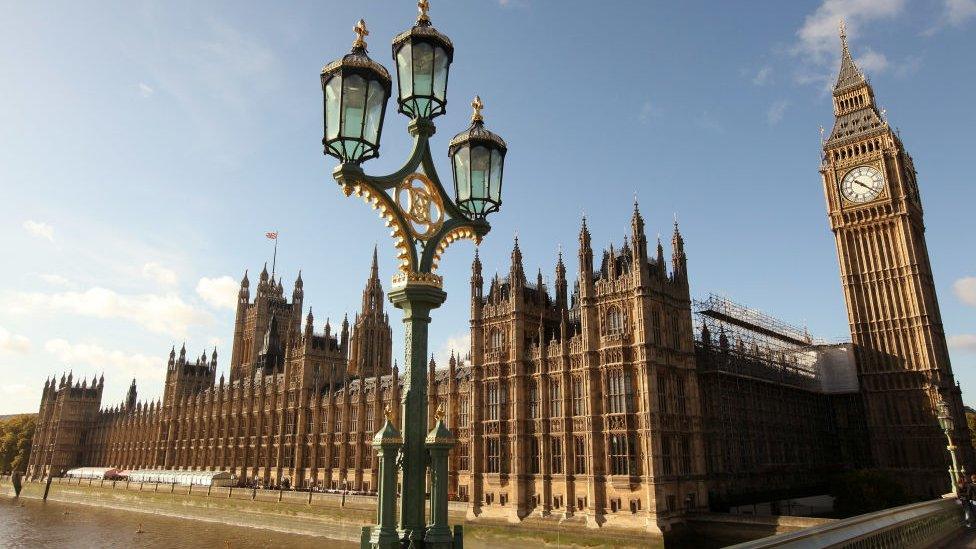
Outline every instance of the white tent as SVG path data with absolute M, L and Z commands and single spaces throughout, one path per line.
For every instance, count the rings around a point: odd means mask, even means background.
M 175 484 L 183 486 L 199 485 L 206 486 L 231 486 L 236 484 L 236 477 L 228 471 L 189 471 L 149 469 L 143 470 L 124 471 L 122 475 L 127 477 L 130 482 L 151 482 L 167 484 Z
M 65 476 L 71 478 L 98 479 L 110 479 L 119 477 L 120 470 L 115 468 L 101 467 L 82 467 L 70 469 L 66 472 Z

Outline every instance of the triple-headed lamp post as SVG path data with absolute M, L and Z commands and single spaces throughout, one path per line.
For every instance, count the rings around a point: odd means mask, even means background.
M 341 161 L 332 174 L 346 195 L 358 195 L 378 211 L 391 231 L 399 265 L 389 297 L 393 304 L 404 311 L 405 370 L 401 406 L 402 435 L 391 423 L 390 416 L 372 442 L 380 457 L 377 524 L 364 534 L 364 547 L 451 547 L 460 534 L 458 527 L 453 538 L 447 524 L 447 450 L 454 442 L 439 412 L 433 431 L 427 433 L 427 367 L 429 312 L 446 301 L 441 277 L 435 273 L 442 253 L 455 240 L 466 238 L 478 243 L 490 229 L 486 216 L 499 209 L 506 143 L 484 127 L 481 99 L 475 97 L 471 125 L 452 139 L 449 146 L 455 194 L 453 199 L 447 194 L 436 173 L 428 141 L 435 132 L 434 118 L 446 112 L 448 74 L 454 51 L 450 39 L 430 25 L 427 0 L 420 0 L 417 24 L 394 38 L 392 47 L 397 69 L 399 111 L 411 118 L 407 128 L 414 141 L 412 152 L 402 167 L 388 176 L 366 176 L 360 164 L 379 155 L 380 136 L 387 102 L 391 93 L 391 77 L 386 69 L 367 55 L 365 37 L 369 34 L 362 19 L 355 27 L 357 37 L 349 54 L 324 66 L 320 75 L 324 97 L 324 152 Z M 431 518 L 425 521 L 425 496 L 428 465 L 431 472 Z M 394 515 L 397 465 L 402 473 L 398 524 Z
M 952 438 L 952 434 L 954 430 L 954 421 L 947 402 L 940 397 L 937 406 L 938 418 L 940 425 L 946 435 L 948 443 L 947 448 L 951 458 L 950 481 L 950 487 L 953 494 L 957 493 L 957 479 L 960 471 L 958 464 L 955 445 Z

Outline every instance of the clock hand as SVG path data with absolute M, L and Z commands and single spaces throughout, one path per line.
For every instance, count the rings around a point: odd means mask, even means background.
M 869 191 L 873 191 L 873 189 L 867 185 L 856 179 L 852 182 L 860 186 Z

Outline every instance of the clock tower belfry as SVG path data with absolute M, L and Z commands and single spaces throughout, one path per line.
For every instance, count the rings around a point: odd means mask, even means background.
M 912 159 L 877 107 L 872 86 L 852 60 L 842 23 L 840 72 L 833 90 L 834 126 L 823 145 L 822 175 L 830 225 L 835 237 L 842 280 L 874 462 L 877 467 L 894 472 L 917 497 L 941 494 L 948 489 L 946 440 L 938 422 L 935 407 L 941 396 L 949 405 L 956 429 L 952 439 L 958 448 L 960 463 L 968 468 L 973 466 L 973 454 L 959 388 L 954 382 L 924 235 L 923 213 Z

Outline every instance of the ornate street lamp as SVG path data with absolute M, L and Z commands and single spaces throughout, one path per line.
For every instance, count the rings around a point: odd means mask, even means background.
M 449 67 L 453 59 L 454 48 L 449 38 L 436 30 L 431 24 L 427 11 L 429 7 L 427 0 L 422 0 L 417 4 L 421 11 L 415 24 L 411 29 L 396 36 L 393 41 L 393 55 L 397 68 L 400 112 L 412 118 L 420 117 L 430 119 L 446 112 L 446 92 Z
M 326 65 L 321 72 L 321 81 L 324 98 L 324 134 L 323 143 L 326 153 L 340 159 L 344 163 L 351 162 L 358 163 L 379 156 L 379 142 L 385 110 L 391 91 L 391 80 L 388 71 L 381 65 L 370 59 L 367 54 L 365 36 L 369 34 L 364 21 L 360 20 L 354 28 L 357 37 L 349 54 Z
M 956 447 L 953 442 L 952 437 L 952 433 L 954 430 L 954 421 L 950 412 L 948 403 L 940 396 L 939 400 L 936 406 L 938 414 L 939 423 L 945 434 L 948 442 L 947 449 L 950 453 L 952 466 L 949 471 L 950 477 L 950 486 L 953 494 L 957 494 L 957 486 L 956 479 L 958 478 L 959 470 L 956 453 Z
M 505 142 L 502 138 L 484 128 L 482 113 L 483 103 L 477 95 L 472 103 L 473 111 L 471 127 L 452 138 L 449 149 L 449 155 L 452 160 L 456 196 L 459 207 L 472 218 L 481 218 L 499 209 L 501 202 L 501 185 L 504 159 L 507 149 Z
M 420 14 L 414 27 L 393 39 L 393 54 L 397 64 L 399 112 L 411 117 L 406 129 L 414 139 L 411 154 L 400 169 L 383 177 L 366 175 L 359 164 L 378 155 L 380 130 L 390 87 L 387 70 L 367 57 L 363 37 L 368 33 L 362 20 L 356 27 L 357 38 L 352 53 L 327 65 L 322 72 L 325 113 L 324 152 L 340 160 L 332 175 L 347 196 L 356 194 L 376 209 L 391 231 L 399 264 L 389 296 L 394 306 L 404 311 L 406 357 L 402 398 L 402 446 L 399 463 L 402 472 L 399 523 L 394 525 L 392 512 L 378 513 L 379 523 L 364 537 L 363 547 L 448 547 L 461 541 L 458 527 L 451 541 L 446 534 L 446 513 L 431 518 L 430 529 L 424 515 L 427 468 L 432 458 L 441 458 L 440 441 L 425 449 L 425 440 L 448 441 L 443 421 L 429 436 L 427 432 L 427 368 L 429 312 L 446 301 L 441 278 L 436 272 L 441 255 L 452 242 L 466 238 L 478 243 L 491 230 L 485 216 L 499 209 L 506 143 L 484 127 L 481 98 L 475 98 L 471 126 L 452 140 L 449 149 L 455 186 L 455 198 L 449 197 L 437 174 L 428 140 L 436 133 L 432 119 L 446 112 L 448 71 L 453 55 L 451 40 L 430 25 L 428 0 L 418 1 Z M 431 502 L 446 502 L 448 485 L 445 467 L 432 467 Z M 396 498 L 396 482 L 387 482 L 380 485 L 378 506 L 386 510 Z M 401 540 L 391 541 L 392 531 L 396 531 Z

